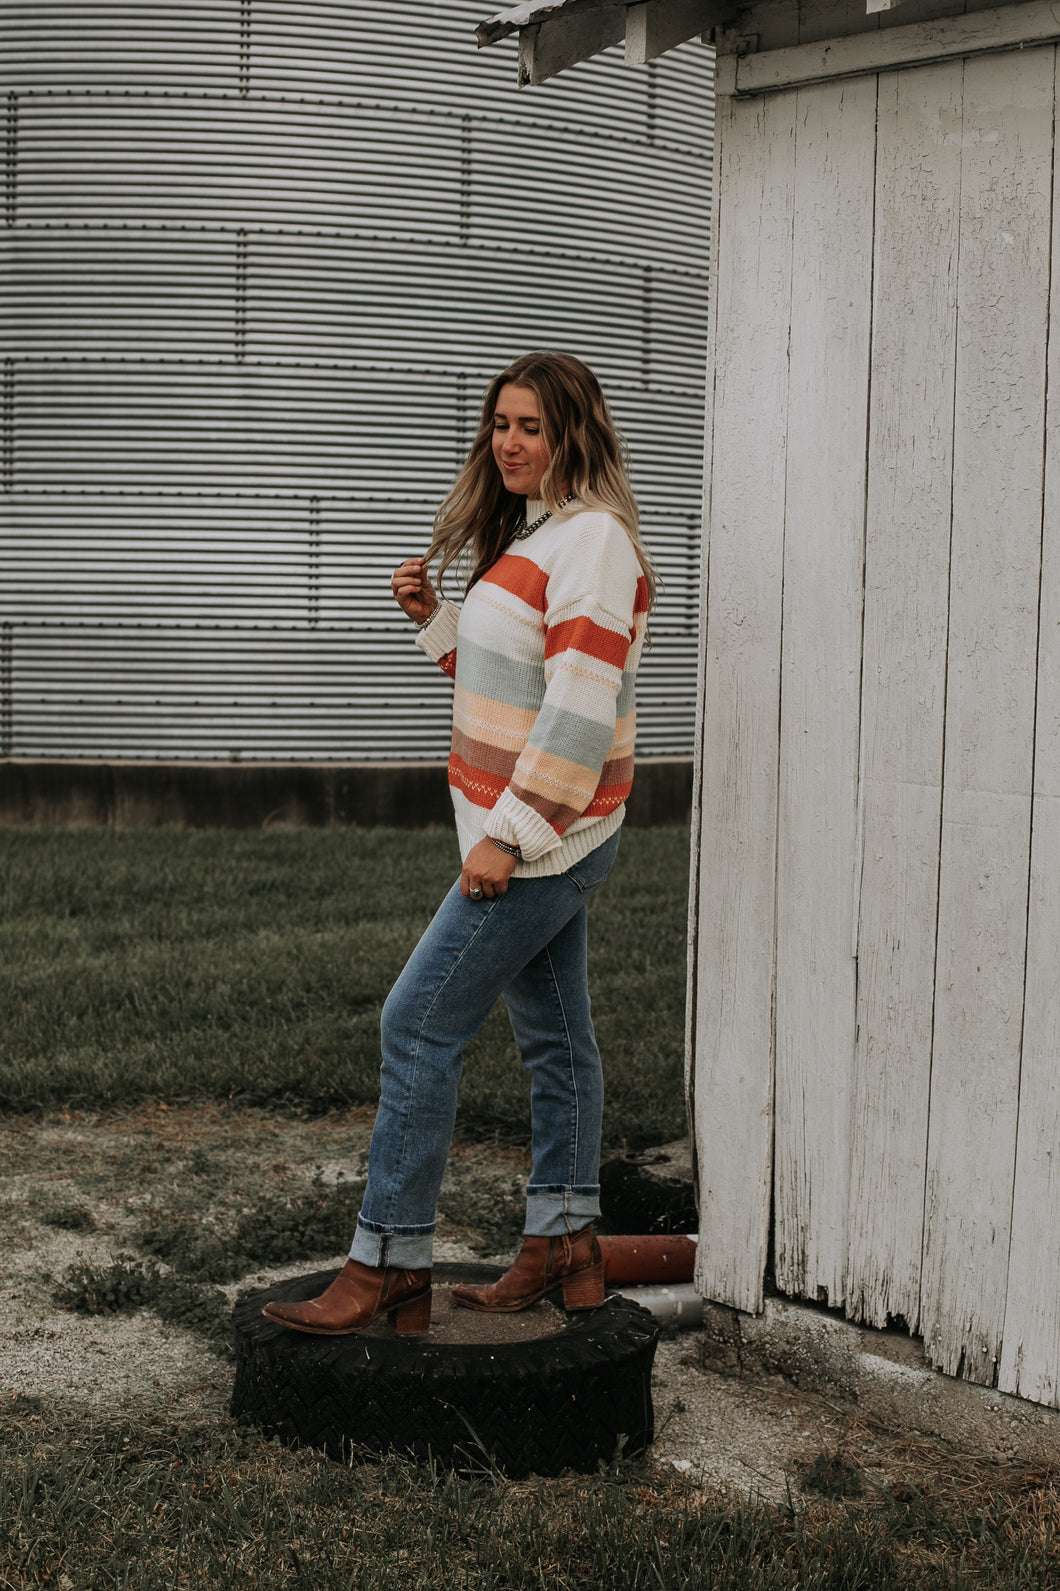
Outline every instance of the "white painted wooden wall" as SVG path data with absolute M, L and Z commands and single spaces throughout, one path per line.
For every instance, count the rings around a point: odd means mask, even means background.
M 712 380 L 694 922 L 691 1085 L 702 1199 L 699 1286 L 707 1296 L 747 1310 L 760 1309 L 771 1234 L 776 1285 L 877 1326 L 900 1317 L 942 1370 L 1060 1405 L 1060 188 L 1056 166 L 1057 47 L 1045 44 L 718 101 Z

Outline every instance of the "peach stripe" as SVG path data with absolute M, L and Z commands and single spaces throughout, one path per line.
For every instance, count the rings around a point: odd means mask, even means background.
M 521 746 L 528 740 L 538 709 L 515 706 L 458 688 L 454 700 L 454 722 L 471 735 L 486 742 L 505 743 L 516 741 Z

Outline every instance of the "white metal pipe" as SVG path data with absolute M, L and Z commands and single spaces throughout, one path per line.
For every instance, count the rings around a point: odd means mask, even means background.
M 704 1315 L 704 1301 L 692 1283 L 678 1283 L 671 1286 L 654 1285 L 623 1287 L 613 1290 L 618 1294 L 648 1309 L 656 1319 L 665 1322 L 674 1322 L 681 1327 L 694 1327 L 702 1324 Z

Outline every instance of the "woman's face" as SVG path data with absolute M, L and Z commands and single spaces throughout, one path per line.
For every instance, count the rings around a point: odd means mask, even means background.
M 542 434 L 538 401 L 534 391 L 524 386 L 508 383 L 501 388 L 494 411 L 493 454 L 507 489 L 513 493 L 536 499 L 549 461 L 549 453 Z

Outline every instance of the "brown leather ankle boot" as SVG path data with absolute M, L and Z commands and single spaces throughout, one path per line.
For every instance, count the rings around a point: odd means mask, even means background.
M 421 1334 L 429 1330 L 431 1309 L 431 1271 L 427 1269 L 374 1268 L 350 1259 L 327 1289 L 317 1299 L 290 1303 L 274 1301 L 265 1305 L 262 1312 L 268 1319 L 305 1333 L 324 1335 L 346 1335 L 362 1330 L 383 1313 L 387 1313 L 397 1333 L 403 1335 Z
M 515 1312 L 526 1309 L 561 1285 L 564 1308 L 570 1310 L 596 1308 L 604 1303 L 603 1263 L 599 1245 L 591 1225 L 575 1233 L 553 1238 L 526 1236 L 516 1261 L 499 1281 L 482 1287 L 454 1284 L 450 1293 L 455 1304 L 480 1311 Z

